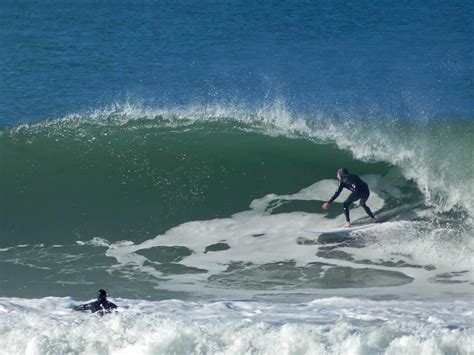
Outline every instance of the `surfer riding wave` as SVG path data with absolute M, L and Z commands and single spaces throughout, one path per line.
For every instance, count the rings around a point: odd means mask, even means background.
M 336 191 L 329 201 L 324 202 L 322 206 L 323 209 L 328 209 L 330 204 L 338 197 L 344 188 L 346 188 L 352 192 L 344 202 L 343 205 L 346 222 L 343 227 L 351 227 L 349 208 L 350 204 L 360 199 L 360 205 L 371 218 L 373 222 L 378 222 L 371 210 L 366 204 L 367 199 L 369 198 L 370 192 L 368 186 L 358 175 L 350 174 L 346 168 L 342 168 L 337 171 L 337 178 L 339 181 L 339 185 Z

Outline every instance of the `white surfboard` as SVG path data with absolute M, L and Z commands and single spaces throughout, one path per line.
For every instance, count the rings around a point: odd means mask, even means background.
M 344 232 L 348 233 L 352 231 L 357 230 L 365 229 L 373 227 L 377 225 L 377 223 L 372 223 L 368 224 L 354 225 L 351 227 L 344 227 L 328 228 L 324 228 L 312 230 L 304 230 L 305 232 L 318 234 L 329 233 L 337 233 Z

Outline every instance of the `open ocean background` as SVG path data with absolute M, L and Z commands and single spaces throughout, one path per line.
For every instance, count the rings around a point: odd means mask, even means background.
M 470 1 L 329 1 L 205 1 L 201 2 L 147 1 L 4 1 L 0 5 L 0 351 L 9 354 L 58 354 L 71 353 L 130 354 L 474 354 L 474 3 Z M 342 194 L 327 213 L 319 207 L 336 189 L 335 171 L 342 166 L 363 177 L 372 189 L 368 204 L 384 223 L 366 229 L 326 232 L 343 224 Z M 92 299 L 99 287 L 107 290 L 121 312 L 102 318 L 71 311 L 71 306 Z M 359 224 L 369 221 L 357 204 L 350 212 L 354 223 Z

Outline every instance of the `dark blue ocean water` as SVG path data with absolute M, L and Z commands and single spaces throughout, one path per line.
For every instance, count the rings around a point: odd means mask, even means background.
M 474 3 L 470 1 L 329 1 L 208 1 L 202 2 L 182 1 L 89 1 L 1 1 L 0 11 L 0 125 L 57 117 L 127 101 L 144 105 L 173 107 L 193 104 L 226 103 L 255 106 L 274 99 L 283 100 L 291 110 L 314 113 L 341 113 L 364 117 L 453 118 L 474 118 Z

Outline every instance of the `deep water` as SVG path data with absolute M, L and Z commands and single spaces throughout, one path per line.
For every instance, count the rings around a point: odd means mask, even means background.
M 307 1 L 278 3 L 245 1 L 197 2 L 144 1 L 137 3 L 107 1 L 82 3 L 74 1 L 37 3 L 24 1 L 3 1 L 0 22 L 2 54 L 0 122 L 8 124 L 61 116 L 91 108 L 96 108 L 130 99 L 147 104 L 172 107 L 194 103 L 244 103 L 251 106 L 261 105 L 269 99 L 283 98 L 295 109 L 306 112 L 349 113 L 377 118 L 381 116 L 408 117 L 413 120 L 427 118 L 472 118 L 474 55 L 472 40 L 474 26 L 471 17 L 474 5 L 470 1 L 356 2 L 333 1 L 328 3 Z

